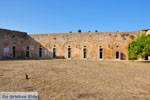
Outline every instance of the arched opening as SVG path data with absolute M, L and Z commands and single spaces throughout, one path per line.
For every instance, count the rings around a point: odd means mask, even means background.
M 13 49 L 13 56 L 15 59 L 16 55 L 16 47 L 14 45 L 12 49 Z
M 40 45 L 39 50 L 39 57 L 42 57 L 42 47 Z
M 100 47 L 99 52 L 99 59 L 103 59 L 103 48 Z
M 56 58 L 56 48 L 53 48 L 53 58 Z
M 71 58 L 71 48 L 69 46 L 68 51 L 68 58 Z
M 31 56 L 29 54 L 29 46 L 27 46 L 26 49 L 26 57 L 27 57 Z
M 145 60 L 149 60 L 149 56 L 147 54 L 144 59 Z
M 83 50 L 83 58 L 86 59 L 87 57 L 87 49 L 85 47 Z
M 116 55 L 116 59 L 120 59 L 120 54 L 117 50 Z

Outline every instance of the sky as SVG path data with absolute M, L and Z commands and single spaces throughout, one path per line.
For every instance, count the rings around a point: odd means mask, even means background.
M 84 32 L 90 31 L 93 32 L 97 30 L 100 32 L 114 32 L 118 31 L 123 32 L 138 31 L 144 29 L 150 29 L 150 0 L 0 0 L 0 28 L 15 30 L 26 32 L 29 34 L 51 33 L 64 33 L 72 31 L 73 32 L 77 32 L 79 28 L 80 29 Z

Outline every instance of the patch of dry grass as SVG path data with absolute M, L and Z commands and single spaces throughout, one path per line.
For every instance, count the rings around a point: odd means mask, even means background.
M 86 61 L 66 60 L 18 60 L 14 61 L 0 61 L 0 72 L 3 76 L 0 77 L 0 92 L 5 91 L 23 91 L 21 92 L 28 91 L 37 91 L 39 94 L 39 100 L 149 100 L 150 98 L 150 63 L 125 62 L 98 61 Z M 26 72 L 29 76 L 29 80 L 25 80 L 25 76 Z

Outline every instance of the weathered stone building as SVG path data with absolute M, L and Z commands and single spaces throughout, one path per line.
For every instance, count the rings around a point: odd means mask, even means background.
M 24 32 L 14 31 L 4 29 L 0 29 L 0 58 L 3 59 L 27 58 L 32 58 L 30 59 L 39 58 L 44 58 L 49 59 L 47 58 L 55 59 L 53 58 L 60 59 L 81 59 L 102 60 L 128 60 L 128 54 L 127 49 L 130 42 L 137 37 L 138 32 L 92 32 L 72 33 L 66 33 L 46 34 L 32 34 L 28 35 L 28 34 Z

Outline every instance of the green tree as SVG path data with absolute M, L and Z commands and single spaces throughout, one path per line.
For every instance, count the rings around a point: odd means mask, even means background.
M 98 32 L 98 30 L 95 30 L 95 32 Z
M 78 32 L 81 33 L 81 29 L 79 29 Z
M 136 40 L 135 40 L 130 43 L 128 50 L 129 59 L 131 60 L 135 60 L 139 58 L 139 57 L 143 58 L 148 55 L 150 55 L 150 36 L 145 34 L 140 35 Z

